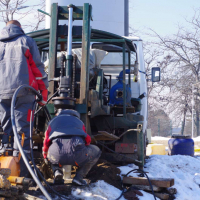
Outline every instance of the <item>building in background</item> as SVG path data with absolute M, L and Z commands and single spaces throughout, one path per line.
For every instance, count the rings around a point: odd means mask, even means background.
M 84 3 L 90 3 L 92 6 L 92 15 L 93 21 L 91 21 L 91 27 L 94 29 L 98 29 L 117 34 L 121 36 L 128 36 L 129 34 L 129 0 L 46 0 L 46 12 L 49 13 L 51 12 L 51 4 L 54 3 L 58 3 L 58 5 L 62 6 L 66 6 L 70 4 L 73 4 L 77 6 L 83 6 Z M 46 15 L 46 19 L 45 28 L 50 28 L 50 17 Z M 78 21 L 74 21 L 73 25 L 82 25 L 82 20 Z M 65 24 L 67 25 L 67 20 L 63 20 L 60 24 L 62 25 Z

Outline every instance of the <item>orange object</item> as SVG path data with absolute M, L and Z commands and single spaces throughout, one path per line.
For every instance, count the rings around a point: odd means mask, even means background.
M 19 153 L 18 157 L 8 156 L 7 157 L 8 153 L 9 152 L 6 152 L 6 156 L 1 156 L 0 159 L 0 164 L 1 168 L 8 168 L 12 171 L 11 172 L 10 176 L 17 176 L 17 178 L 20 174 L 20 166 L 19 162 L 21 158 L 21 153 Z M 25 135 L 23 132 L 22 135 L 21 145 L 23 148 Z
M 75 164 L 78 168 L 80 166 L 78 164 L 75 160 Z
M 19 161 L 17 157 L 9 156 L 1 156 L 0 158 L 1 168 L 9 168 L 11 171 L 11 175 L 9 176 L 19 176 L 20 174 L 20 166 Z
M 25 135 L 23 132 L 22 135 L 21 145 L 23 148 L 24 143 Z M 19 151 L 18 160 L 22 159 L 21 158 L 21 153 Z

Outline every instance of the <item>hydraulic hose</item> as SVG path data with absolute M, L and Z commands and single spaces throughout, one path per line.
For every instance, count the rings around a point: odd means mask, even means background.
M 35 165 L 34 159 L 32 158 L 34 158 L 33 155 L 33 144 L 32 137 L 33 125 L 32 120 L 33 122 L 33 111 L 36 106 L 36 101 L 34 101 L 31 112 L 30 119 L 30 144 L 31 156 L 33 165 Z M 37 172 L 35 168 L 34 169 L 36 177 L 37 176 Z
M 47 101 L 47 105 L 48 103 L 58 92 L 58 89 Z M 41 109 L 46 108 L 46 105 L 42 107 L 37 110 L 34 114 L 36 115 Z
M 130 171 L 123 177 L 127 177 L 129 173 L 130 175 L 131 172 L 135 172 L 133 171 L 141 173 L 143 175 L 145 175 L 148 180 L 150 187 L 152 191 L 152 193 L 154 197 L 155 200 L 156 200 L 156 197 L 154 192 L 153 187 L 149 178 L 147 174 L 147 173 L 140 169 L 134 169 Z M 123 180 L 122 183 L 122 191 L 121 195 L 115 200 L 118 200 L 123 196 L 125 188 L 124 189 Z
M 26 89 L 30 89 L 41 101 L 42 97 L 35 89 L 30 86 L 26 85 L 21 85 L 23 86 L 18 87 L 13 96 L 11 104 L 11 118 L 12 126 L 13 130 L 17 145 L 21 154 L 23 160 L 26 166 L 34 180 L 39 187 L 42 192 L 44 195 L 48 200 L 52 200 L 52 199 L 39 180 L 32 169 L 24 152 L 19 140 L 16 126 L 15 119 L 14 111 L 16 99 L 18 94 L 20 90 L 26 88 Z

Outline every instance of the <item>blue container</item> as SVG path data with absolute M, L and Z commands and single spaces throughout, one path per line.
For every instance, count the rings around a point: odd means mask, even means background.
M 174 135 L 173 135 L 171 139 L 168 142 L 168 149 L 169 155 L 185 155 L 194 156 L 194 143 L 193 138 L 192 140 L 190 136 Z

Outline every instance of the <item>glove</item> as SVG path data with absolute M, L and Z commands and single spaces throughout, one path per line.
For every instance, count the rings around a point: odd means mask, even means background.
M 47 152 L 42 151 L 44 152 L 42 152 L 44 159 L 48 158 L 47 157 Z
M 87 136 L 85 138 L 85 145 L 88 146 L 91 142 L 91 138 L 87 133 Z
M 41 90 L 42 100 L 39 102 L 37 103 L 41 106 L 44 106 L 47 102 L 48 94 L 48 90 L 46 89 L 42 91 Z

